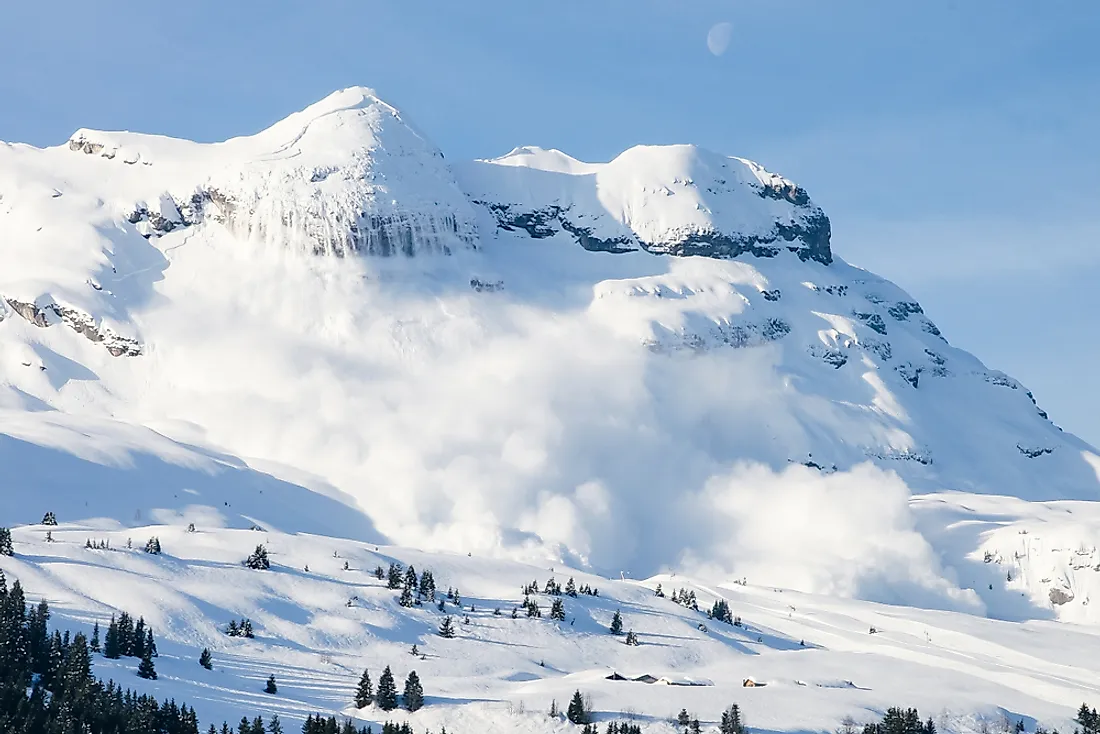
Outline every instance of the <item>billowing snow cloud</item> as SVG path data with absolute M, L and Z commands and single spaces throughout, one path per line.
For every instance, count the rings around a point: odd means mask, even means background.
M 562 558 L 634 577 L 687 565 L 816 591 L 975 609 L 911 524 L 908 493 L 957 488 L 1045 499 L 1096 495 L 1097 474 L 1081 457 L 1088 446 L 1051 426 L 1020 384 L 946 342 L 918 304 L 897 286 L 831 256 L 829 221 L 800 187 L 754 163 L 685 146 L 635 147 L 608 164 L 588 164 L 553 151 L 523 147 L 500 159 L 453 169 L 401 115 L 366 90 L 347 90 L 253 137 L 208 146 L 137 134 L 81 132 L 64 148 L 0 147 L 0 407 L 80 416 L 79 431 L 94 433 L 96 420 L 116 420 L 143 430 L 103 432 L 108 442 L 140 443 L 169 462 L 172 455 L 147 430 L 200 447 L 202 471 L 224 453 L 334 499 L 308 517 L 268 498 L 306 496 L 302 489 L 258 482 L 245 488 L 178 475 L 127 488 L 125 517 L 171 517 L 156 510 L 204 505 L 275 527 L 316 532 L 333 506 L 368 519 L 378 535 L 403 545 L 550 561 Z M 80 476 L 36 472 L 34 497 L 69 497 Z M 77 449 L 76 428 L 68 426 L 50 446 Z M 333 521 L 333 534 L 362 524 Z
M 779 473 L 759 465 L 741 464 L 726 474 L 713 477 L 695 497 L 699 533 L 685 539 L 685 565 L 713 576 L 747 578 L 752 582 L 838 596 L 863 598 L 876 601 L 981 612 L 984 606 L 972 589 L 959 589 L 952 570 L 944 569 L 932 547 L 915 528 L 909 506 L 910 490 L 897 475 L 864 463 L 849 471 L 824 475 L 797 464 Z

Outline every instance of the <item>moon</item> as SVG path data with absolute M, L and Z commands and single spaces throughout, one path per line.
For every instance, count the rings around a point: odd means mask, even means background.
M 730 22 L 721 22 L 714 25 L 709 31 L 707 35 L 707 46 L 710 52 L 716 57 L 721 56 L 726 52 L 730 44 L 732 37 L 733 27 Z

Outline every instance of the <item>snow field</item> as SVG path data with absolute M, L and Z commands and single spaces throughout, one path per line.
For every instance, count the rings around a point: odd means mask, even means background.
M 352 717 L 363 723 L 410 717 L 417 729 L 561 732 L 570 725 L 545 717 L 552 699 L 562 706 L 577 688 L 590 695 L 600 721 L 630 716 L 651 731 L 672 731 L 665 722 L 683 707 L 711 723 L 729 703 L 738 702 L 755 731 L 832 731 L 846 715 L 865 722 L 890 705 L 916 706 L 949 732 L 968 732 L 995 725 L 1001 715 L 1065 729 L 1076 705 L 1100 693 L 1092 664 L 1100 644 L 1094 629 L 1047 622 L 1006 623 L 958 613 L 930 611 L 823 597 L 756 585 L 716 587 L 696 578 L 662 575 L 642 582 L 609 580 L 564 567 L 548 568 L 458 554 L 428 553 L 317 536 L 201 527 L 191 534 L 181 525 L 118 528 L 63 524 L 55 528 L 27 526 L 14 529 L 17 557 L 0 559 L 5 575 L 22 580 L 30 600 L 47 599 L 58 626 L 86 630 L 122 610 L 144 617 L 157 634 L 159 681 L 138 680 L 135 660 L 95 660 L 96 673 L 142 690 L 194 704 L 204 722 L 276 713 L 288 723 L 316 712 Z M 443 615 L 432 604 L 406 610 L 372 571 L 394 560 L 432 571 L 442 592 L 457 586 L 464 609 L 447 604 L 459 634 L 449 641 L 435 634 Z M 350 697 L 364 667 L 375 679 L 388 664 L 400 683 L 415 668 L 425 685 L 428 706 L 416 714 L 353 710 Z M 599 587 L 599 597 L 565 597 L 566 622 L 548 620 L 549 596 L 539 595 L 542 619 L 510 618 L 523 584 L 551 577 Z M 743 627 L 730 626 L 653 594 L 658 582 L 667 593 L 680 586 L 695 591 L 704 610 L 720 595 L 743 620 Z M 606 680 L 610 673 L 708 681 L 714 685 L 693 687 Z M 270 572 L 245 569 L 240 562 L 260 542 L 267 543 L 273 564 Z M 642 642 L 630 648 L 606 629 L 616 609 Z M 251 619 L 256 639 L 230 638 L 223 632 L 230 619 Z M 156 557 L 136 550 L 153 534 L 160 538 L 165 554 Z M 201 670 L 196 659 L 203 646 L 213 651 L 214 671 Z M 111 541 L 111 551 L 83 548 L 88 539 Z M 272 673 L 280 686 L 276 697 L 261 692 Z M 742 688 L 747 677 L 765 686 Z M 423 658 L 409 654 L 415 643 Z

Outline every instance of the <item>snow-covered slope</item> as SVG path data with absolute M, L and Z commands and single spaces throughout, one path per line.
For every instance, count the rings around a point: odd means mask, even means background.
M 1094 663 L 1100 647 L 1096 629 L 1038 621 L 1016 624 L 947 612 L 933 612 L 817 596 L 764 586 L 718 585 L 696 577 L 663 575 L 643 581 L 611 580 L 571 569 L 372 545 L 327 537 L 209 527 L 198 521 L 194 533 L 181 524 L 113 528 L 99 522 L 16 529 L 16 558 L 0 557 L 0 569 L 28 587 L 30 601 L 49 600 L 57 626 L 89 632 L 121 610 L 143 617 L 158 636 L 157 682 L 136 678 L 137 659 L 94 659 L 95 672 L 142 691 L 194 705 L 203 724 L 278 713 L 286 731 L 297 731 L 306 716 L 320 711 L 364 724 L 409 719 L 417 732 L 562 732 L 578 730 L 547 713 L 555 700 L 560 711 L 576 689 L 589 696 L 602 731 L 608 721 L 634 720 L 654 734 L 683 731 L 670 723 L 684 707 L 712 733 L 722 710 L 737 702 L 752 731 L 833 731 L 848 716 L 858 725 L 875 719 L 889 706 L 915 706 L 944 733 L 1010 732 L 1018 720 L 1032 733 L 1039 724 L 1068 731 L 1077 706 L 1099 692 Z M 414 669 L 425 687 L 427 706 L 414 714 L 355 708 L 352 694 L 364 667 L 376 682 L 387 665 L 400 681 Z M 395 562 L 433 573 L 440 593 L 456 588 L 462 602 L 404 608 L 372 571 Z M 526 617 L 521 586 L 550 580 L 598 589 L 598 596 L 532 595 L 543 617 Z M 248 570 L 239 563 L 261 541 L 270 549 L 271 570 Z M 707 618 L 705 612 L 718 598 L 727 600 L 742 626 Z M 630 647 L 607 630 L 616 610 L 640 643 Z M 233 638 L 224 633 L 230 621 L 250 619 L 256 639 Z M 695 594 L 700 612 L 674 603 L 667 597 L 680 588 Z M 153 535 L 160 539 L 163 555 L 147 555 L 138 549 Z M 449 614 L 457 632 L 451 640 L 436 632 Z M 203 670 L 197 660 L 203 647 L 212 650 L 213 670 Z M 564 603 L 565 620 L 548 617 L 554 598 Z M 262 693 L 268 675 L 276 677 L 278 696 Z M 616 673 L 628 679 L 651 675 L 658 683 L 608 679 Z M 113 550 L 87 549 L 89 539 Z
M 521 147 L 501 158 L 464 165 L 461 169 L 464 188 L 476 202 L 489 209 L 501 230 L 525 230 L 531 237 L 547 237 L 564 230 L 587 250 L 619 253 L 640 249 L 653 253 L 687 256 L 732 257 L 745 253 L 771 258 L 786 249 L 826 265 L 831 262 L 829 220 L 800 187 L 750 161 L 722 156 L 689 145 L 634 147 L 607 164 L 585 164 L 555 150 Z
M 337 93 L 256 135 L 208 145 L 139 134 L 80 131 L 57 149 L 0 144 L 0 429 L 6 461 L 0 491 L 5 524 L 35 522 L 49 509 L 68 521 L 104 515 L 126 525 L 202 512 L 222 525 L 378 539 L 409 546 L 645 575 L 677 569 L 844 596 L 1010 617 L 1055 615 L 1094 622 L 1085 592 L 1062 604 L 1049 601 L 1057 581 L 1036 581 L 1023 608 L 978 572 L 989 537 L 949 532 L 955 518 L 921 510 L 926 494 L 959 492 L 1040 501 L 1097 499 L 1098 452 L 1050 422 L 1019 383 L 948 344 L 914 299 L 894 284 L 844 263 L 831 249 L 829 220 L 801 188 L 756 164 L 687 146 L 633 148 L 607 164 L 584 164 L 561 153 L 524 147 L 500 159 L 449 166 L 431 143 L 368 89 Z M 299 515 L 278 513 L 271 492 L 293 507 L 320 493 L 327 504 Z M 1089 545 L 1093 524 L 1067 532 Z

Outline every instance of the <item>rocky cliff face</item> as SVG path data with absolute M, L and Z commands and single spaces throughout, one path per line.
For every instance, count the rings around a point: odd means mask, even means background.
M 142 354 L 141 346 L 137 340 L 119 335 L 109 327 L 97 323 L 91 315 L 56 303 L 49 303 L 42 306 L 32 302 L 25 302 L 12 298 L 4 298 L 0 307 L 0 322 L 8 315 L 2 304 L 10 308 L 12 312 L 37 327 L 45 328 L 58 324 L 63 324 L 91 342 L 102 344 L 112 356 L 138 356 Z
M 122 181 L 134 200 L 126 217 L 149 237 L 206 220 L 221 223 L 241 239 L 273 244 L 312 254 L 342 256 L 354 254 L 386 256 L 443 254 L 476 247 L 477 235 L 470 206 L 456 186 L 441 153 L 402 118 L 399 112 L 362 87 L 340 91 L 255 135 L 207 145 L 146 135 L 80 130 L 68 141 L 68 151 L 95 159 L 87 168 Z
M 802 259 L 830 264 L 830 221 L 799 186 L 750 161 L 720 155 L 692 146 L 636 146 L 606 164 L 585 164 L 559 152 L 523 147 L 501 158 L 460 166 L 461 182 L 476 203 L 488 210 L 497 230 L 522 231 L 537 239 L 565 231 L 585 250 L 621 253 L 639 249 L 655 254 L 732 258 L 745 254 L 769 258 L 789 250 Z
M 618 253 L 640 250 L 655 254 L 733 258 L 746 254 L 770 258 L 787 251 L 826 265 L 832 261 L 829 220 L 800 186 L 750 161 L 720 155 L 692 146 L 638 146 L 604 164 L 585 164 L 556 151 L 522 147 L 501 158 L 459 165 L 460 187 L 439 151 L 393 109 L 364 88 L 341 91 L 253 136 L 207 145 L 146 135 L 79 130 L 64 149 L 91 160 L 82 168 L 111 180 L 111 194 L 129 199 L 125 219 L 150 238 L 207 220 L 223 225 L 237 237 L 318 255 L 419 256 L 477 248 L 478 236 L 474 207 L 488 212 L 491 229 L 525 232 L 536 239 L 566 231 L 585 250 Z

